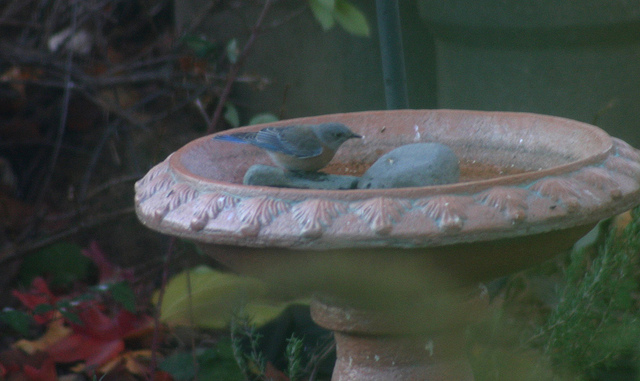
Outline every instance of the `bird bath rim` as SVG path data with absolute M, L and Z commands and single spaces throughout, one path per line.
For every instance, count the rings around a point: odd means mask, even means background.
M 141 221 L 153 229 L 202 242 L 253 247 L 281 247 L 311 250 L 322 250 L 346 247 L 428 247 L 499 239 L 588 225 L 635 206 L 640 191 L 640 153 L 621 140 L 612 138 L 597 127 L 563 118 L 532 114 L 450 110 L 395 110 L 326 115 L 246 127 L 238 131 L 258 130 L 267 126 L 338 121 L 346 124 L 356 132 L 365 135 L 364 144 L 368 144 L 368 136 L 380 137 L 379 125 L 387 125 L 387 137 L 403 137 L 402 133 L 393 135 L 395 129 L 411 130 L 411 120 L 430 120 L 450 124 L 477 122 L 479 134 L 486 133 L 490 144 L 501 146 L 491 139 L 510 133 L 509 124 L 524 123 L 534 144 L 544 141 L 541 132 L 553 133 L 558 129 L 591 141 L 596 150 L 576 153 L 579 158 L 538 170 L 441 186 L 389 189 L 345 190 L 338 191 L 289 189 L 242 185 L 237 182 L 221 181 L 198 174 L 202 161 L 212 154 L 210 135 L 187 144 L 153 169 L 136 184 L 136 211 Z M 228 145 L 215 147 L 243 158 L 249 148 Z M 344 159 L 350 146 L 345 145 L 334 160 Z M 446 128 L 433 125 L 439 132 L 445 136 Z M 255 160 L 256 154 L 248 155 L 248 161 Z M 387 121 L 374 126 L 370 122 Z M 533 154 L 525 151 L 512 154 Z M 196 154 L 206 155 L 194 160 Z M 235 164 L 225 161 L 222 166 Z
M 362 189 L 340 190 L 302 189 L 286 188 L 287 193 L 298 194 L 307 197 L 311 193 L 329 198 L 336 197 L 356 200 L 388 195 L 392 192 L 399 197 L 414 197 L 416 193 L 425 194 L 441 194 L 458 193 L 466 191 L 470 188 L 480 188 L 485 189 L 496 185 L 511 184 L 573 171 L 587 165 L 601 162 L 614 148 L 614 143 L 612 137 L 602 130 L 592 125 L 564 118 L 530 113 L 510 112 L 491 112 L 443 109 L 436 111 L 459 113 L 498 115 L 506 117 L 511 116 L 529 116 L 568 121 L 597 136 L 601 141 L 602 151 L 589 155 L 588 157 L 553 167 L 485 179 L 462 181 L 457 183 L 434 186 L 385 189 Z M 199 138 L 187 144 L 169 157 L 170 165 L 174 167 L 179 175 L 186 180 L 197 182 L 206 182 L 214 188 L 218 187 L 231 190 L 238 194 L 259 192 L 277 197 L 281 195 L 283 188 L 248 185 L 211 179 L 191 172 L 184 164 L 182 160 L 183 154 L 191 148 L 211 139 L 215 136 L 229 133 L 229 131 L 224 131 Z M 233 132 L 243 132 L 256 131 L 266 127 L 279 126 L 307 123 L 321 117 L 306 117 L 236 128 Z M 337 120 L 346 115 L 352 115 L 365 114 L 369 115 L 394 113 L 394 111 L 368 111 L 360 112 L 326 115 L 322 117 L 333 117 Z M 422 111 L 420 110 L 401 110 L 397 113 L 404 113 L 408 111 Z

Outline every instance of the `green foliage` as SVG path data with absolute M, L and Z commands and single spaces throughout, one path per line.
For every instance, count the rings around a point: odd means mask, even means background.
M 240 120 L 239 113 L 236 107 L 231 103 L 226 103 L 225 108 L 224 118 L 231 126 L 235 128 L 240 126 Z
M 0 322 L 1 322 L 7 325 L 12 329 L 23 336 L 27 336 L 29 333 L 29 327 L 33 321 L 29 315 L 26 312 L 10 309 L 7 308 L 0 312 Z
M 110 294 L 112 298 L 128 311 L 132 313 L 136 311 L 136 304 L 135 295 L 129 284 L 125 281 L 121 281 L 108 285 L 106 291 Z
M 160 369 L 169 373 L 177 381 L 189 380 L 195 377 L 196 373 L 196 368 L 194 362 L 193 354 L 186 352 L 176 352 L 167 358 L 158 365 Z
M 243 380 L 242 374 L 236 363 L 229 339 L 218 343 L 215 350 L 207 349 L 196 355 L 200 366 L 198 376 L 198 380 L 227 380 L 232 381 L 239 380 Z
M 262 326 L 276 317 L 291 303 L 304 303 L 304 301 L 296 300 L 285 302 L 274 302 L 267 299 L 268 287 L 261 281 L 254 278 L 239 276 L 235 274 L 221 272 L 204 266 L 200 266 L 180 273 L 173 277 L 166 286 L 162 302 L 161 321 L 170 325 L 191 325 L 213 329 L 223 329 L 228 327 L 234 310 L 242 306 L 246 312 L 252 316 L 252 322 L 258 326 Z
M 331 29 L 335 25 L 335 21 L 333 13 L 335 9 L 335 0 L 309 0 L 309 4 L 312 11 L 316 19 L 320 24 L 325 31 Z
M 257 332 L 256 326 L 251 323 L 251 318 L 241 310 L 236 312 L 231 320 L 231 341 L 232 351 L 237 364 L 246 379 L 251 380 L 266 380 L 266 368 L 267 362 L 264 356 L 258 348 L 261 337 Z M 248 353 L 244 353 L 243 344 L 245 341 L 249 343 L 250 349 Z
M 235 39 L 230 40 L 226 47 L 227 57 L 229 61 L 229 62 L 233 64 L 237 62 L 238 57 L 240 53 L 239 47 L 238 46 L 237 39 L 233 38 Z
M 68 300 L 61 300 L 56 303 L 56 309 L 61 313 L 63 317 L 72 322 L 81 326 L 83 323 L 79 316 L 74 311 L 75 304 Z
M 346 1 L 341 0 L 337 0 L 334 15 L 335 19 L 342 28 L 353 35 L 367 37 L 370 33 L 370 29 L 364 15 L 354 6 Z
M 299 380 L 304 370 L 303 367 L 302 361 L 303 339 L 298 338 L 293 334 L 287 341 L 287 345 L 285 350 L 288 362 L 288 368 L 286 373 L 290 380 L 293 381 Z
M 188 34 L 182 38 L 182 42 L 193 52 L 193 54 L 200 58 L 205 58 L 213 55 L 215 56 L 220 47 L 219 45 L 213 42 L 209 41 L 201 35 L 196 35 Z
M 344 29 L 353 35 L 367 37 L 370 33 L 370 29 L 366 19 L 363 13 L 349 2 L 345 0 L 309 0 L 309 4 L 314 16 L 325 31 L 333 28 L 336 22 Z
M 249 125 L 268 123 L 278 121 L 278 118 L 274 115 L 270 113 L 261 113 L 254 116 L 253 116 L 249 122 Z
M 224 340 L 217 343 L 215 348 L 196 349 L 195 353 L 181 352 L 177 352 L 166 358 L 159 366 L 160 369 L 169 373 L 176 381 L 189 380 L 196 378 L 199 380 L 221 380 L 238 381 L 243 380 L 242 374 L 235 361 L 229 340 Z
M 56 310 L 57 309 L 53 306 L 49 304 L 39 304 L 33 309 L 33 313 L 36 315 L 43 315 L 49 312 Z
M 597 255 L 592 261 L 586 248 L 572 252 L 571 262 L 566 272 L 567 283 L 558 306 L 550 316 L 546 325 L 542 328 L 541 336 L 546 342 L 545 351 L 560 367 L 567 367 L 592 373 L 599 368 L 612 366 L 623 359 L 633 358 L 636 362 L 639 356 L 640 330 L 640 322 L 639 307 L 636 298 L 639 290 L 638 275 L 638 257 L 640 253 L 640 227 L 639 208 L 632 211 L 632 221 L 620 232 L 610 228 L 603 244 L 597 249 Z
M 270 379 L 267 374 L 267 360 L 259 348 L 262 335 L 257 332 L 256 326 L 244 310 L 240 310 L 235 313 L 231 322 L 231 346 L 232 352 L 237 364 L 244 376 L 248 380 L 256 380 L 265 381 Z M 309 369 L 305 369 L 305 362 L 312 366 L 324 358 L 315 355 L 314 361 L 310 361 L 303 352 L 304 346 L 304 341 L 293 334 L 287 341 L 287 345 L 285 349 L 285 355 L 287 359 L 287 365 L 286 374 L 291 381 L 302 380 L 305 373 L 309 374 Z
M 224 118 L 231 126 L 235 128 L 240 126 L 241 124 L 240 114 L 237 108 L 233 104 L 228 102 L 225 106 Z M 278 118 L 274 115 L 270 113 L 260 113 L 253 116 L 249 121 L 248 125 L 267 123 L 278 121 Z
M 33 254 L 26 256 L 19 272 L 19 278 L 20 284 L 24 287 L 28 287 L 36 276 L 45 276 L 51 280 L 51 286 L 58 287 L 67 287 L 76 281 L 87 280 L 95 271 L 95 266 L 92 260 L 82 254 L 82 247 L 72 243 L 62 242 L 47 247 Z

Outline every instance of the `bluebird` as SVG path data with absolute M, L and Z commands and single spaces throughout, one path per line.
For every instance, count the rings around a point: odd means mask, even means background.
M 339 123 L 326 123 L 314 125 L 295 125 L 280 127 L 268 127 L 256 132 L 236 133 L 217 136 L 213 139 L 218 140 L 250 144 L 264 149 L 269 155 L 274 163 L 287 170 L 294 171 L 316 171 L 326 166 L 331 160 L 340 146 L 346 141 L 352 138 L 362 138 L 362 136 L 352 132 L 346 125 Z

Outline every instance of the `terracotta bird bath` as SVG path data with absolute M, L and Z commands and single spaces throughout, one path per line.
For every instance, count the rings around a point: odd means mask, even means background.
M 482 299 L 468 293 L 476 284 L 541 262 L 566 249 L 601 220 L 640 204 L 640 152 L 593 126 L 561 118 L 531 114 L 440 110 L 397 110 L 328 115 L 278 122 L 273 125 L 340 121 L 365 138 L 346 142 L 325 172 L 352 175 L 362 174 L 379 156 L 399 146 L 417 142 L 441 142 L 452 148 L 461 161 L 460 183 L 418 188 L 347 190 L 338 191 L 290 189 L 241 185 L 245 172 L 252 164 L 270 164 L 266 155 L 254 147 L 215 141 L 209 136 L 191 142 L 160 163 L 136 184 L 136 208 L 139 219 L 151 229 L 197 242 L 215 259 L 243 274 L 261 277 L 272 283 L 276 291 L 314 295 L 311 308 L 314 321 L 336 333 L 337 359 L 332 380 L 473 380 L 473 376 L 464 352 L 463 327 L 482 309 Z M 244 131 L 258 130 L 268 125 L 243 127 Z

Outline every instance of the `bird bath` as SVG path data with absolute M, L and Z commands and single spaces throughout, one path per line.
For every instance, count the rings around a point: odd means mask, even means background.
M 270 164 L 266 155 L 257 148 L 214 141 L 209 135 L 189 143 L 156 166 L 136 184 L 136 210 L 139 218 L 148 228 L 198 242 L 209 255 L 238 272 L 266 279 L 280 292 L 314 294 L 311 306 L 313 320 L 336 333 L 337 359 L 332 380 L 473 380 L 465 355 L 463 333 L 465 325 L 482 309 L 483 298 L 467 293 L 478 283 L 535 265 L 568 248 L 599 221 L 640 204 L 640 155 L 637 150 L 591 125 L 561 118 L 531 114 L 440 110 L 396 110 L 327 115 L 245 127 L 243 131 L 254 131 L 270 125 L 341 122 L 365 138 L 345 143 L 326 171 L 335 174 L 361 175 L 379 156 L 403 144 L 434 141 L 449 145 L 462 161 L 460 183 L 433 187 L 329 191 L 289 189 L 241 185 L 246 170 L 253 164 Z

